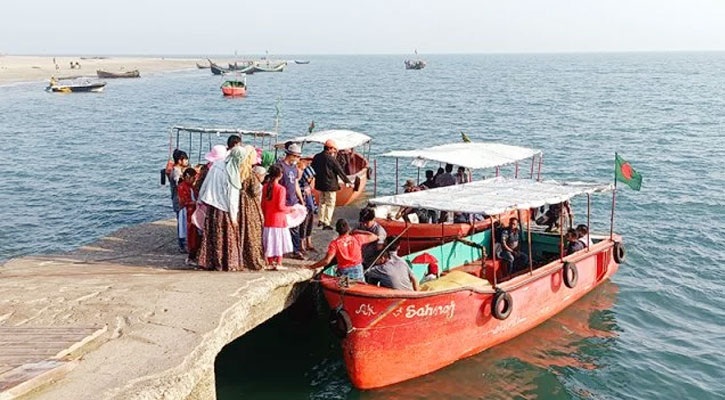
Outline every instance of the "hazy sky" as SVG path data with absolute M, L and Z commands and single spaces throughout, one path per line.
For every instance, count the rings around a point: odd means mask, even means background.
M 3 0 L 0 4 L 0 53 L 23 54 L 230 54 L 237 50 L 242 54 L 260 54 L 267 49 L 274 54 L 361 53 L 410 53 L 415 47 L 422 53 L 617 51 L 658 50 L 725 50 L 725 0 L 470 0 L 429 1 L 425 0 L 317 0 L 194 1 L 174 0 Z

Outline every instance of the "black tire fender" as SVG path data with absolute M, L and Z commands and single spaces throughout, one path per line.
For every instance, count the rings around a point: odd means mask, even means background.
M 578 270 L 575 263 L 569 262 L 565 262 L 562 270 L 563 274 L 563 281 L 565 285 L 569 288 L 573 288 L 576 286 L 578 279 Z
M 337 308 L 332 310 L 331 309 L 328 322 L 330 329 L 334 335 L 342 339 L 344 339 L 353 329 L 351 320 L 348 313 L 340 307 Z
M 614 244 L 613 251 L 613 255 L 614 261 L 618 264 L 619 264 L 623 263 L 626 258 L 626 251 L 624 246 L 622 242 L 617 242 Z
M 493 299 L 491 308 L 493 316 L 497 319 L 501 320 L 505 320 L 510 314 L 512 310 L 513 306 L 513 302 L 511 296 L 507 292 L 503 291 L 497 291 Z

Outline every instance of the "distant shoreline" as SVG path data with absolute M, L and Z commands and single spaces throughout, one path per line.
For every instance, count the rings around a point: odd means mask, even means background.
M 138 69 L 142 77 L 147 73 L 169 72 L 196 68 L 196 62 L 203 62 L 201 58 L 144 57 L 130 57 L 82 58 L 87 56 L 28 56 L 0 55 L 0 85 L 29 82 L 47 81 L 51 76 L 59 77 L 66 76 L 75 76 L 79 75 L 92 77 L 96 77 L 96 70 L 100 69 L 111 72 L 129 71 Z M 81 64 L 81 69 L 70 69 L 71 62 L 77 62 Z M 56 64 L 52 63 L 55 58 Z

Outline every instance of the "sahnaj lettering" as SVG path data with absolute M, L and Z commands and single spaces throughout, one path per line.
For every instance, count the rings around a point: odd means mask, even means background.
M 454 314 L 455 306 L 455 302 L 451 300 L 450 304 L 444 305 L 440 305 L 432 306 L 428 304 L 420 307 L 416 307 L 415 305 L 410 305 L 406 308 L 406 312 L 405 314 L 406 318 L 423 317 L 435 316 L 440 315 L 445 315 L 449 319 L 453 318 Z

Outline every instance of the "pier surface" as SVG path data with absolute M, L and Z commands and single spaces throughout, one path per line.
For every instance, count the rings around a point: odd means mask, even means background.
M 13 354 L 0 363 L 0 399 L 23 398 L 46 399 L 215 399 L 214 360 L 224 346 L 281 311 L 295 301 L 315 272 L 301 267 L 304 262 L 285 260 L 288 271 L 212 272 L 194 270 L 184 264 L 185 255 L 179 253 L 176 245 L 174 220 L 165 220 L 123 229 L 92 244 L 63 255 L 25 257 L 9 261 L 0 268 L 0 353 Z M 334 232 L 314 229 L 314 243 L 321 256 Z M 341 209 L 336 216 L 355 215 L 352 209 Z M 53 334 L 64 334 L 55 340 Z

